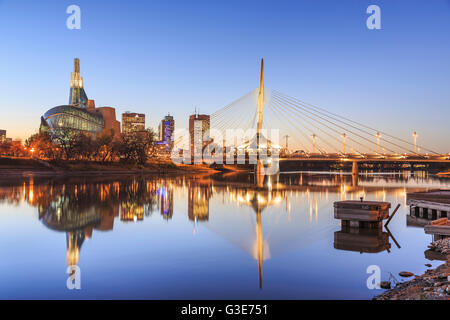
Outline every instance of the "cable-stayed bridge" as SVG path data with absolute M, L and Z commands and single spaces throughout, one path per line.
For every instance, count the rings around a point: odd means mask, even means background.
M 358 163 L 371 164 L 394 164 L 398 169 L 406 165 L 426 167 L 433 163 L 450 163 L 450 154 L 441 154 L 429 147 L 418 143 L 418 134 L 411 132 L 411 140 L 403 138 L 328 111 L 324 108 L 311 104 L 272 89 L 264 88 L 264 63 L 262 59 L 261 68 L 261 75 L 259 88 L 255 89 L 228 105 L 222 108 L 211 115 L 211 138 L 216 142 L 223 142 L 224 149 L 238 151 L 244 148 L 247 155 L 252 148 L 257 150 L 270 149 L 279 151 L 279 157 L 280 167 L 285 162 L 288 170 L 294 169 L 303 163 L 353 163 L 353 170 L 358 169 Z M 239 132 L 234 137 L 230 140 L 228 132 Z

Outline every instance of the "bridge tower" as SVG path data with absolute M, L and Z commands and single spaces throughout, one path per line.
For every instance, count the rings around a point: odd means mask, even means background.
M 260 151 L 260 146 L 263 139 L 262 133 L 263 115 L 263 109 L 265 100 L 264 85 L 264 61 L 265 60 L 261 59 L 261 70 L 260 77 L 259 90 L 257 104 L 257 123 L 256 138 L 257 158 L 257 162 L 255 170 L 255 174 L 256 182 L 258 186 L 262 187 L 264 180 L 265 175 L 271 175 L 278 174 L 279 170 L 278 155 L 276 155 L 276 161 L 268 160 L 261 156 Z M 265 136 L 266 144 L 266 150 L 269 151 L 269 139 Z M 268 173 L 269 168 L 274 173 Z M 271 156 L 273 159 L 273 154 Z
M 260 133 L 261 135 L 263 116 L 264 95 L 264 61 L 265 60 L 261 59 L 261 70 L 260 77 L 259 92 L 258 99 L 257 120 L 257 140 L 258 146 L 259 148 Z
M 259 156 L 260 146 L 261 135 L 263 116 L 264 94 L 264 61 L 265 60 L 261 59 L 261 66 L 260 79 L 258 99 L 257 106 L 257 129 L 256 133 L 257 153 L 257 163 L 255 173 L 259 185 L 262 181 L 261 176 L 264 175 L 264 169 L 263 164 Z

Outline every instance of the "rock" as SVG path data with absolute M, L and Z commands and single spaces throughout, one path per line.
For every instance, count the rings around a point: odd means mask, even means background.
M 380 287 L 383 289 L 390 289 L 391 287 L 391 282 L 389 281 L 383 281 L 380 283 Z
M 410 277 L 414 276 L 414 274 L 410 272 L 404 271 L 400 272 L 399 271 L 399 275 L 402 277 Z
M 450 253 L 450 238 L 446 238 L 446 239 L 437 240 L 430 245 L 430 249 L 434 251 L 438 252 L 445 255 L 449 255 Z
M 391 283 L 391 288 L 385 291 L 375 299 L 380 300 L 398 300 L 396 299 L 405 300 L 425 299 L 438 300 L 450 300 L 450 258 L 447 262 L 433 269 L 429 269 L 421 275 L 414 275 L 413 273 L 405 271 L 398 273 L 403 277 L 408 278 L 400 282 Z M 386 281 L 379 285 L 381 286 L 387 286 L 388 282 Z M 441 241 L 440 244 L 442 246 Z
M 432 267 L 432 265 L 430 264 L 425 264 L 426 267 Z

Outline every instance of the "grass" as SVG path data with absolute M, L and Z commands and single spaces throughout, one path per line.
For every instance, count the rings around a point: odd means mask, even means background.
M 175 172 L 192 172 L 199 171 L 201 172 L 210 170 L 207 166 L 201 165 L 177 165 L 169 159 L 150 159 L 145 165 L 141 165 L 125 162 L 101 162 L 81 160 L 51 160 L 46 162 L 51 166 L 46 166 L 44 162 L 35 159 L 25 158 L 0 157 L 0 170 L 21 170 L 19 169 L 27 170 L 48 171 L 53 169 L 57 171 L 62 171 L 75 172 L 79 171 L 104 172 L 142 171 L 145 172 L 158 172 L 162 173 Z
M 29 158 L 22 158 L 4 157 L 0 157 L 0 167 L 19 168 L 25 167 L 28 168 L 34 168 L 38 169 L 47 168 L 46 166 L 39 162 L 33 159 Z

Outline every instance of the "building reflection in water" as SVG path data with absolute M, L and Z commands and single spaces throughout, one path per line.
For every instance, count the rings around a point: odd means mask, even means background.
M 173 204 L 174 199 L 173 186 L 169 184 L 163 182 L 161 186 L 157 184 L 156 196 L 157 194 L 158 200 L 158 204 L 160 212 L 160 215 L 166 220 L 168 220 L 172 219 L 173 215 L 174 203 Z
M 188 216 L 189 220 L 194 221 L 209 221 L 209 200 L 211 197 L 211 187 L 207 186 L 192 186 L 189 188 L 188 199 Z
M 158 212 L 163 219 L 170 221 L 174 214 L 174 193 L 179 192 L 188 197 L 188 208 L 182 211 L 196 226 L 200 222 L 231 242 L 243 247 L 250 256 L 257 261 L 260 287 L 262 287 L 263 261 L 270 258 L 279 248 L 275 236 L 279 237 L 278 242 L 283 250 L 301 237 L 298 225 L 294 227 L 295 222 L 309 225 L 303 227 L 302 232 L 314 229 L 322 215 L 326 218 L 332 212 L 321 212 L 328 202 L 337 199 L 358 199 L 362 197 L 383 200 L 388 197 L 406 207 L 406 193 L 431 187 L 436 188 L 450 188 L 450 180 L 434 178 L 426 174 L 413 175 L 405 173 L 379 176 L 361 174 L 356 185 L 352 180 L 352 176 L 339 173 L 320 174 L 308 173 L 296 173 L 294 174 L 283 174 L 263 187 L 255 187 L 254 182 L 248 175 L 223 175 L 190 178 L 184 177 L 137 177 L 115 178 L 101 177 L 93 179 L 79 177 L 63 178 L 21 178 L 14 182 L 0 180 L 0 203 L 19 204 L 24 201 L 37 208 L 39 219 L 50 229 L 66 233 L 66 258 L 68 266 L 78 264 L 85 239 L 91 238 L 94 230 L 105 231 L 113 230 L 115 220 L 125 223 L 134 222 L 138 223 Z M 363 252 L 379 252 L 391 249 L 388 233 L 371 230 L 367 233 L 363 231 L 336 230 L 336 225 L 332 224 L 328 229 L 320 230 L 334 235 L 334 245 L 335 249 Z M 225 219 L 209 219 L 216 212 L 209 206 L 212 198 L 222 201 L 223 205 L 230 209 L 226 218 L 230 224 L 224 225 Z M 295 203 L 302 203 L 305 208 L 298 216 L 305 216 L 306 220 L 292 220 L 291 211 Z M 269 240 L 267 228 L 275 227 L 281 220 L 280 227 Z M 240 218 L 246 214 L 238 207 L 247 207 L 253 209 L 250 217 Z M 275 207 L 278 215 L 272 217 L 270 212 L 266 213 L 269 207 Z M 245 238 L 248 244 L 242 245 L 238 242 Z M 222 225 L 215 225 L 216 221 L 221 221 Z M 335 194 L 334 198 L 329 194 Z

